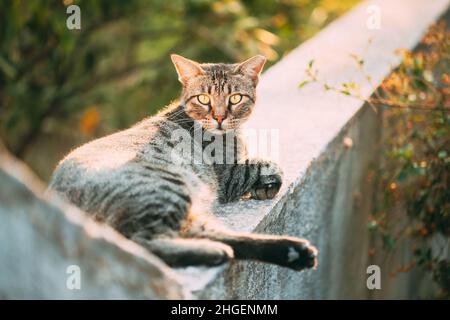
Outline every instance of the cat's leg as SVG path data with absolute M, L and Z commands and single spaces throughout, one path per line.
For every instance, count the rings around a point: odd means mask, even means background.
M 135 235 L 132 239 L 163 260 L 164 262 L 173 267 L 181 267 L 198 265 L 211 266 L 216 266 L 224 263 L 230 260 L 234 255 L 231 247 L 223 243 L 205 239 L 164 238 L 146 239 Z
M 208 239 L 226 244 L 232 248 L 236 259 L 251 260 L 256 260 L 264 262 L 271 263 L 297 270 L 301 270 L 316 267 L 317 263 L 317 249 L 309 244 L 307 240 L 294 237 L 235 232 L 224 227 L 212 217 L 200 216 L 196 216 L 192 219 L 188 219 L 189 226 L 184 226 L 184 232 L 183 236 L 187 237 Z
M 246 194 L 250 194 L 252 198 L 260 200 L 272 199 L 277 195 L 282 183 L 282 170 L 276 163 L 268 160 L 258 159 L 247 159 L 245 163 L 233 164 L 223 164 L 215 165 L 215 170 L 218 177 L 219 189 L 219 201 L 223 203 L 238 200 Z
M 235 258 L 245 260 L 250 259 L 275 264 L 297 270 L 301 270 L 315 267 L 317 264 L 317 249 L 309 244 L 307 240 L 291 237 L 245 233 L 231 232 L 232 231 L 224 232 L 218 232 L 204 233 L 202 236 L 209 239 L 227 244 L 233 249 Z
M 178 233 L 190 210 L 206 210 L 206 204 L 213 201 L 208 188 L 196 175 L 186 173 L 176 168 L 143 162 L 137 163 L 130 162 L 127 166 L 121 169 L 120 175 L 121 179 L 107 179 L 103 189 L 103 195 L 98 202 L 93 211 L 98 213 L 97 220 L 104 222 L 114 228 L 126 237 L 138 243 L 172 266 L 205 265 L 211 266 L 221 264 L 229 260 L 233 255 L 232 249 L 225 244 L 205 239 L 180 239 Z M 190 190 L 201 191 L 200 197 Z
M 225 232 L 223 233 L 208 235 L 208 238 L 225 243 L 233 248 L 234 254 L 236 259 L 245 259 L 258 260 L 264 262 L 275 264 L 293 269 L 299 271 L 305 269 L 317 267 L 317 249 L 309 244 L 307 240 L 293 237 L 256 234 L 247 233 Z

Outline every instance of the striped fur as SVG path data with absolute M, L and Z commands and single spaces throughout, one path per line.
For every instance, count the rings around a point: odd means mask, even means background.
M 183 86 L 180 100 L 172 104 L 155 116 L 144 120 L 128 129 L 88 143 L 74 150 L 60 162 L 53 175 L 49 188 L 57 192 L 92 216 L 95 220 L 109 224 L 127 237 L 141 244 L 172 266 L 201 265 L 215 265 L 223 263 L 234 257 L 240 259 L 255 259 L 299 270 L 316 266 L 316 250 L 305 240 L 287 237 L 235 233 L 223 227 L 208 213 L 216 201 L 222 203 L 240 200 L 245 194 L 260 200 L 274 198 L 281 185 L 282 172 L 274 162 L 246 158 L 245 148 L 235 147 L 242 144 L 239 127 L 250 115 L 256 99 L 255 90 L 265 59 L 259 55 L 240 64 L 200 64 L 173 54 L 172 58 Z M 179 141 L 174 132 L 182 132 L 191 138 L 189 143 L 193 150 L 204 151 L 209 143 L 197 138 L 198 130 L 203 134 L 208 133 L 215 137 L 221 136 L 226 151 L 221 156 L 231 158 L 231 162 L 218 161 L 207 163 L 196 163 L 193 158 L 178 150 Z M 230 96 L 234 94 L 241 94 L 241 102 L 231 106 Z M 197 97 L 202 94 L 207 95 L 208 105 L 203 105 Z M 227 141 L 233 141 L 233 147 L 226 149 Z

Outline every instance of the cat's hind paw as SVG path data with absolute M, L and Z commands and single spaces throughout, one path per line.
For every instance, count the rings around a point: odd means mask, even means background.
M 308 241 L 304 240 L 293 240 L 286 244 L 287 249 L 286 254 L 286 261 L 285 266 L 292 269 L 299 271 L 312 268 L 316 269 L 318 264 L 317 257 L 318 251 L 315 247 L 310 245 Z

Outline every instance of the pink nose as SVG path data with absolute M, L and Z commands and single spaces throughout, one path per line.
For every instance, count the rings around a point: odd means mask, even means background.
M 216 118 L 216 122 L 217 121 L 219 125 L 221 125 L 223 120 L 223 116 L 217 116 Z

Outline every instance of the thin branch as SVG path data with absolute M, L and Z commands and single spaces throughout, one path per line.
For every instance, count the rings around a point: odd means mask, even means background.
M 352 97 L 367 103 L 372 107 L 379 106 L 386 106 L 394 108 L 407 109 L 413 110 L 428 111 L 450 111 L 450 108 L 442 107 L 434 107 L 437 103 L 426 105 L 413 105 L 400 102 L 393 102 L 387 99 L 382 98 L 378 90 L 375 90 L 373 94 L 377 97 L 375 99 L 371 97 L 367 98 L 362 97 L 360 94 L 356 94 L 347 90 L 348 94 L 345 95 Z M 311 82 L 316 83 L 320 85 L 328 91 L 332 91 L 337 93 L 344 94 L 342 91 L 344 90 L 328 84 L 324 82 L 319 80 L 312 72 L 306 72 Z M 440 97 L 440 101 L 443 99 Z

